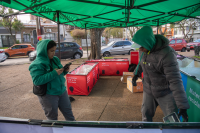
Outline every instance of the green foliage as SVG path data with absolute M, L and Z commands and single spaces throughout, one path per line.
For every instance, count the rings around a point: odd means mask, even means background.
M 172 28 L 170 29 L 175 28 L 175 23 L 170 23 L 170 28 Z
M 195 58 L 199 58 L 200 60 L 200 56 L 194 56 Z
M 16 44 L 20 44 L 20 41 L 18 40 L 16 40 Z
M 85 35 L 85 30 L 75 29 L 71 31 L 70 34 L 75 40 L 75 42 L 81 46 L 81 39 L 84 38 L 85 38 L 86 34 Z
M 113 28 L 111 31 L 111 36 L 112 34 L 113 38 L 123 38 L 123 28 Z
M 5 17 L 1 19 L 1 25 L 2 25 L 6 28 L 11 28 L 13 23 L 13 21 L 15 17 L 14 15 L 6 17 Z M 4 15 L 14 13 L 13 9 L 4 7 L 5 6 L 0 6 L 0 14 Z
M 5 27 L 10 33 L 12 37 L 13 32 L 12 34 L 12 29 L 14 29 L 16 34 L 17 31 L 19 31 L 24 28 L 23 22 L 22 24 L 21 21 L 17 19 L 18 18 L 14 15 L 12 15 L 10 16 L 5 17 L 0 20 L 0 26 L 1 24 L 4 28 Z M 5 15 L 14 13 L 14 10 L 13 9 L 2 6 L 0 6 L 0 14 Z M 14 42 L 15 44 L 16 42 L 16 38 L 12 38 Z
M 80 38 L 85 37 L 85 30 L 75 29 L 70 32 L 70 33 L 73 38 Z
M 10 47 L 1 47 L 0 49 L 8 49 Z
M 123 36 L 123 28 L 106 28 L 103 32 L 103 34 L 102 35 L 107 38 L 110 38 L 112 36 L 114 38 L 122 38 Z
M 15 31 L 15 32 L 20 31 L 25 28 L 22 22 L 16 18 L 15 17 L 12 27 Z
M 113 59 L 115 57 L 103 57 L 103 59 Z
M 105 29 L 102 34 L 103 37 L 110 38 L 111 34 L 110 35 L 110 30 L 113 28 L 105 28 Z

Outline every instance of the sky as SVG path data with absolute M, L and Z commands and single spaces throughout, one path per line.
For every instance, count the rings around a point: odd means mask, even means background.
M 30 14 L 25 14 L 23 15 L 17 15 L 18 19 L 22 21 L 20 22 L 27 23 L 30 21 Z

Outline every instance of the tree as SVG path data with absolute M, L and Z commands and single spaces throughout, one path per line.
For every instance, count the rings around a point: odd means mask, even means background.
M 12 16 L 2 18 L 1 23 L 3 26 L 4 27 L 6 28 L 11 35 L 12 40 L 13 38 L 14 44 L 16 41 L 15 37 L 13 37 L 12 28 L 13 23 L 15 16 L 14 15 L 10 15 Z M 4 15 L 12 13 L 14 13 L 14 12 L 11 8 L 7 8 L 3 6 L 0 6 L 0 14 Z
M 113 37 L 114 38 L 123 38 L 123 28 L 112 28 L 110 32 L 110 33 Z
M 194 31 L 199 25 L 199 20 L 198 19 L 190 18 L 191 19 L 186 19 L 179 22 L 178 23 L 178 28 L 180 28 L 184 36 L 183 39 L 185 39 L 188 43 L 192 37 L 194 33 Z M 189 37 L 189 33 L 191 32 L 191 34 Z M 186 28 L 186 27 L 188 27 L 187 31 Z
M 21 23 L 21 21 L 17 19 L 18 18 L 14 15 L 10 15 L 12 16 L 3 17 L 0 22 L 2 26 L 6 28 L 11 35 L 11 39 L 12 38 L 14 43 L 16 43 L 16 35 L 14 38 L 12 31 L 13 28 L 15 31 L 15 35 L 16 33 L 16 32 L 22 30 L 20 29 L 24 28 L 23 23 Z M 4 15 L 14 13 L 13 9 L 2 6 L 0 6 L 0 14 Z
M 70 32 L 71 35 L 80 46 L 81 43 L 81 38 L 85 38 L 86 34 L 85 36 L 85 30 L 77 29 L 75 29 Z
M 162 25 L 158 26 L 159 34 L 164 35 L 166 34 L 167 30 L 167 24 L 165 24 L 165 28 L 163 32 L 162 27 Z
M 137 26 L 135 27 L 128 27 L 128 29 L 130 32 L 131 37 L 133 37 L 133 36 L 138 30 L 142 28 L 142 27 Z
M 103 37 L 105 37 L 105 43 L 107 44 L 109 41 L 110 36 L 111 38 L 111 33 L 109 32 L 113 29 L 111 28 L 105 28 L 105 29 L 102 34 Z
M 105 39 L 107 45 L 108 41 L 109 43 L 109 39 L 112 35 L 113 38 L 122 38 L 123 36 L 123 28 L 105 28 L 105 29 L 102 34 L 103 38 L 104 36 L 106 40 Z
M 15 36 L 17 32 L 20 31 L 25 28 L 22 22 L 16 18 L 15 17 L 12 27 L 15 31 Z
M 101 36 L 105 28 L 93 28 L 95 29 L 90 29 L 91 39 L 91 52 L 89 57 L 87 58 L 90 59 L 100 59 L 101 57 Z

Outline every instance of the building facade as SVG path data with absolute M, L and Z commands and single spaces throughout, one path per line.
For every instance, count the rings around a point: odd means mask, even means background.
M 13 37 L 16 37 L 16 41 L 17 39 L 19 43 L 25 43 L 32 44 L 33 46 L 37 44 L 38 40 L 37 38 L 36 25 L 36 16 L 30 15 L 30 22 L 28 23 L 24 23 L 24 26 L 25 28 L 15 34 L 15 32 L 14 30 L 12 31 L 13 35 Z M 41 30 L 42 35 L 39 35 L 43 38 L 41 39 L 47 39 L 54 40 L 56 43 L 58 39 L 58 33 L 57 24 L 47 19 L 40 18 Z M 9 47 L 13 45 L 14 43 L 14 42 L 10 34 L 4 27 L 0 27 L 0 47 Z M 60 24 L 60 41 L 74 41 L 73 37 L 70 34 L 71 30 L 75 29 L 75 27 L 73 26 L 66 25 Z
M 13 45 L 14 44 L 14 40 L 12 39 L 16 38 L 16 41 L 17 39 L 20 43 L 21 39 L 21 35 L 20 32 L 15 33 L 15 32 L 13 29 L 12 32 L 13 37 L 12 38 L 10 32 L 8 32 L 8 30 L 3 27 L 0 27 L 0 47 L 9 47 Z

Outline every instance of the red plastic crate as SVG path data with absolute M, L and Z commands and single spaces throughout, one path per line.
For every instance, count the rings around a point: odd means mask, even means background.
M 89 95 L 89 94 L 99 78 L 99 67 L 98 63 L 85 63 L 81 65 L 67 74 L 66 76 L 67 82 L 67 86 L 68 94 L 71 95 Z M 85 65 L 93 66 L 91 70 L 86 74 L 80 74 L 80 72 L 84 66 Z
M 129 65 L 129 61 L 128 58 L 120 58 L 122 59 L 118 58 L 118 59 L 116 58 L 114 59 L 107 59 L 103 60 L 105 59 L 92 60 L 88 60 L 85 62 L 98 62 L 99 64 L 99 72 L 100 76 L 122 76 L 123 74 L 123 72 L 128 72 Z
M 131 51 L 130 54 L 130 64 L 136 64 L 136 66 L 139 62 L 139 51 Z

